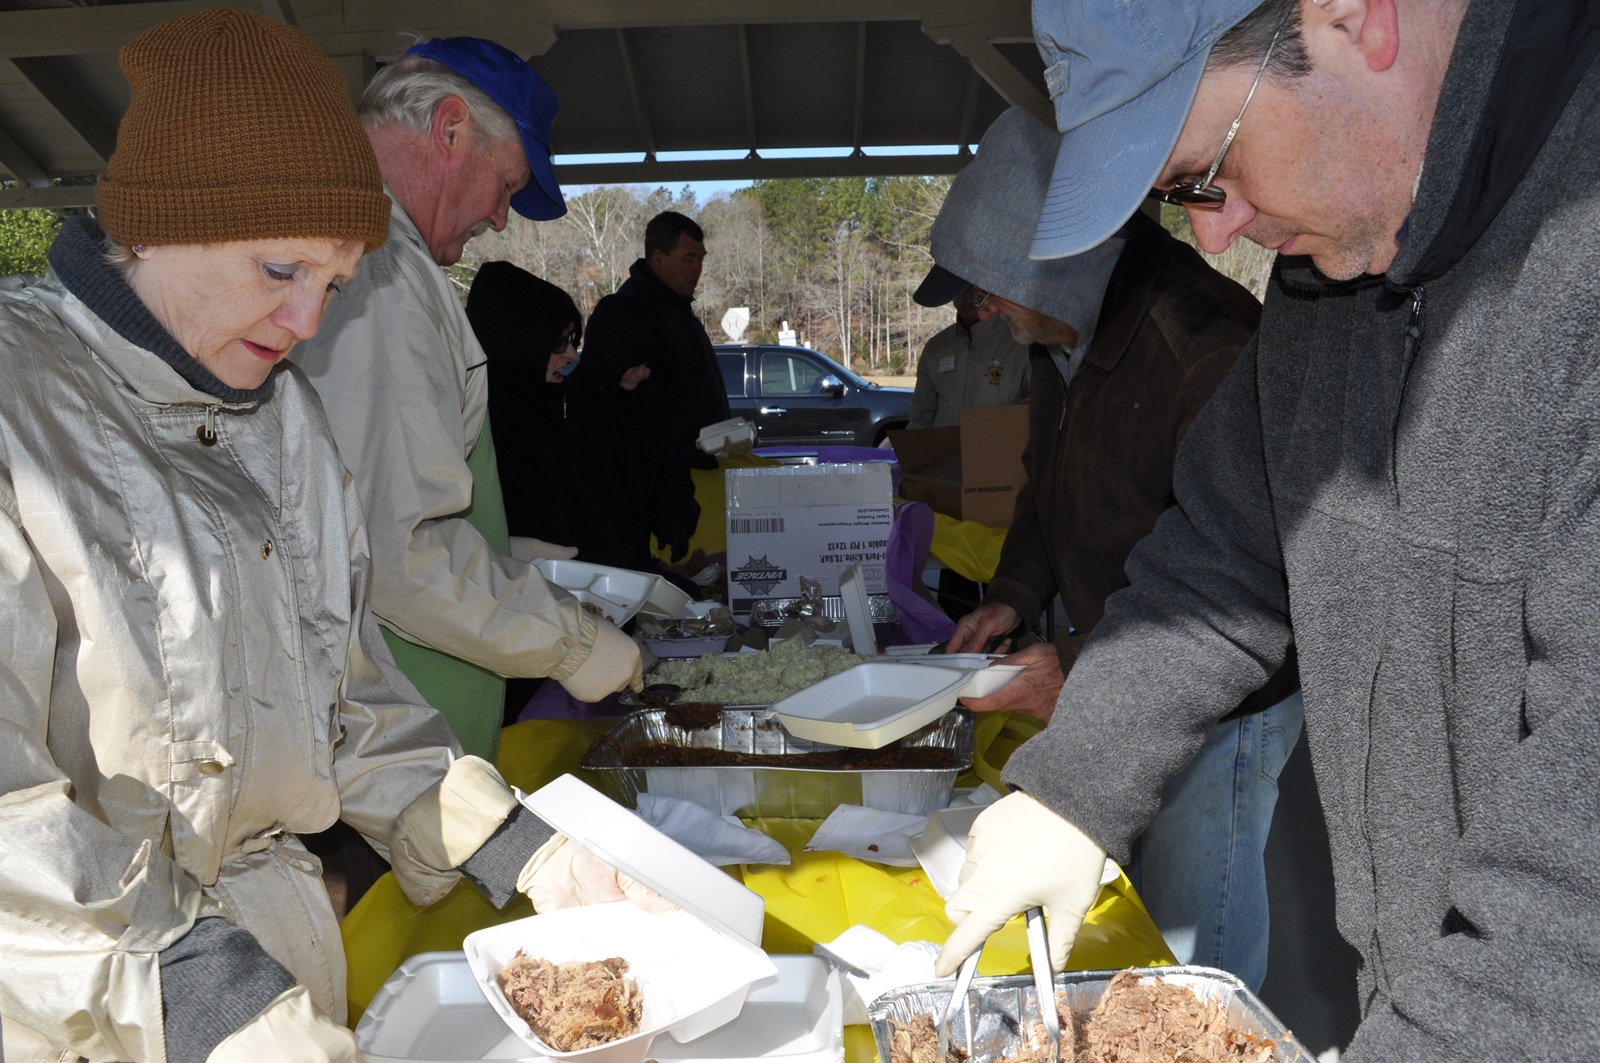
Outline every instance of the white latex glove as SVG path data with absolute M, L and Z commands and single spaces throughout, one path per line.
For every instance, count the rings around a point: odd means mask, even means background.
M 519 875 L 517 889 L 529 897 L 537 913 L 584 905 L 628 900 L 644 911 L 659 915 L 674 910 L 677 906 L 645 885 L 617 870 L 562 834 L 557 833 L 534 853 Z
M 1014 916 L 1036 905 L 1044 908 L 1052 969 L 1063 971 L 1081 923 L 1097 897 L 1107 853 L 1073 824 L 1021 791 L 1011 793 L 985 810 L 972 825 L 959 887 L 946 904 L 946 914 L 955 925 L 936 964 L 936 974 L 942 978 L 953 974 L 968 955 L 981 948 L 988 938 Z
M 608 621 L 601 619 L 599 623 L 595 643 L 589 655 L 572 675 L 560 681 L 564 689 L 580 702 L 593 703 L 626 687 L 637 691 L 643 689 L 643 666 L 639 645 Z
M 341 1024 L 335 1023 L 314 1007 L 304 986 L 297 985 L 279 996 L 258 1015 L 221 1042 L 207 1058 L 207 1063 L 259 1063 L 266 1060 L 293 1060 L 297 1063 L 360 1063 L 364 1058 L 358 1050 L 353 1033 Z
M 563 546 L 532 537 L 510 536 L 509 541 L 509 548 L 511 555 L 518 560 L 531 563 L 542 559 L 567 560 L 575 558 L 579 549 L 574 546 Z

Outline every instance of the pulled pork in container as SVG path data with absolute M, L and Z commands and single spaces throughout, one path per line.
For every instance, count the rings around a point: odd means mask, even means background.
M 539 1039 L 557 1051 L 570 1052 L 595 1047 L 630 1035 L 639 1030 L 643 999 L 635 982 L 625 977 L 628 967 L 627 961 L 614 957 L 598 961 L 570 961 L 557 964 L 527 956 L 520 949 L 499 973 L 496 980 L 516 1014 L 524 1020 Z

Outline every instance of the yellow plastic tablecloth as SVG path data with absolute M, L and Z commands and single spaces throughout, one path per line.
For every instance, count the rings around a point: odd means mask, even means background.
M 763 947 L 774 953 L 808 953 L 814 943 L 831 941 L 853 925 L 864 923 L 897 942 L 921 940 L 943 941 L 951 929 L 940 899 L 919 868 L 900 868 L 857 860 L 837 853 L 801 851 L 821 820 L 758 819 L 746 821 L 783 842 L 794 857 L 791 866 L 743 865 L 726 869 L 766 900 Z M 341 927 L 347 956 L 351 1023 L 352 1027 L 388 976 L 410 956 L 427 951 L 457 950 L 468 932 L 531 915 L 531 906 L 521 897 L 499 912 L 470 884 L 461 882 L 446 898 L 424 909 L 407 902 L 391 874 L 385 874 L 348 915 Z M 1068 964 L 1072 969 L 1099 969 L 1172 964 L 1174 960 L 1125 876 L 1103 887 L 1080 932 Z M 497 764 L 508 782 L 531 791 L 564 773 L 575 772 L 582 753 L 612 722 L 533 720 L 505 728 Z M 1005 713 L 979 716 L 975 730 L 975 778 L 997 784 L 999 768 L 1015 746 L 1038 729 L 1037 721 Z M 980 974 L 1016 974 L 1029 969 L 1023 920 L 1017 918 L 991 938 L 979 963 Z M 875 1056 L 869 1027 L 852 1025 L 845 1030 L 847 1063 L 869 1063 Z

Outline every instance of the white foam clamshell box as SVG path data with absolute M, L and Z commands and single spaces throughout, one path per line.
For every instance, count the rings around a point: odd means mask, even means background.
M 842 746 L 877 749 L 905 736 L 939 718 L 954 707 L 959 692 L 973 677 L 970 671 L 911 664 L 886 658 L 867 661 L 823 680 L 774 704 L 769 712 L 786 730 L 800 738 Z
M 522 799 L 540 818 L 601 859 L 680 905 L 681 911 L 653 916 L 626 902 L 560 910 L 473 932 L 464 941 L 464 952 L 474 980 L 488 1004 L 536 1055 L 572 1063 L 638 1063 L 655 1054 L 661 1033 L 681 1042 L 700 1037 L 736 1019 L 752 985 L 777 974 L 771 960 L 759 947 L 765 908 L 761 897 L 574 776 L 565 775 Z M 559 1053 L 542 1044 L 510 1008 L 494 978 L 519 948 L 528 954 L 555 962 L 620 957 L 628 961 L 645 1001 L 639 1033 L 587 1050 Z
M 474 1063 L 479 1060 L 518 1060 L 531 1063 L 549 1058 L 531 1053 L 528 1043 L 502 1025 L 475 980 L 463 952 L 428 952 L 408 958 L 379 990 L 356 1027 L 356 1039 L 368 1063 Z M 656 1041 L 651 1054 L 663 1063 L 840 1063 L 843 1059 L 841 987 L 839 977 L 824 960 L 812 955 L 772 955 L 777 974 L 752 985 L 738 1018 L 701 1038 L 682 1045 L 669 1038 Z
M 620 626 L 633 617 L 653 594 L 662 594 L 657 585 L 659 578 L 653 575 L 620 568 L 592 564 L 569 559 L 541 559 L 535 565 L 550 582 L 565 589 L 580 601 L 596 607 L 613 623 Z
M 741 938 L 724 934 L 683 909 L 660 915 L 647 913 L 627 900 L 560 910 L 476 931 L 465 939 L 464 950 L 473 978 L 497 1015 L 538 1054 L 572 1063 L 640 1063 L 652 1054 L 653 1043 L 664 1034 L 680 1042 L 692 1041 L 736 1019 L 752 984 L 777 973 L 766 953 Z M 638 1032 L 591 1048 L 562 1052 L 547 1046 L 514 1011 L 497 985 L 496 976 L 520 952 L 553 962 L 596 961 L 617 955 L 628 961 L 627 977 L 635 981 L 643 998 Z

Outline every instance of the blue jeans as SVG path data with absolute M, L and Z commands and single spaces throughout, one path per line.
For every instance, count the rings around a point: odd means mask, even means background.
M 1300 735 L 1304 705 L 1298 692 L 1266 711 L 1216 725 L 1188 768 L 1165 784 L 1159 813 L 1135 844 L 1133 861 L 1126 870 L 1152 918 L 1179 962 L 1216 967 L 1235 973 L 1252 991 L 1258 991 L 1266 975 L 1269 921 L 1264 852 L 1278 794 L 1278 777 Z

